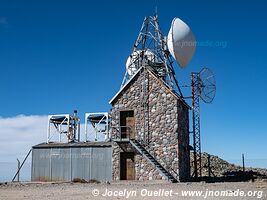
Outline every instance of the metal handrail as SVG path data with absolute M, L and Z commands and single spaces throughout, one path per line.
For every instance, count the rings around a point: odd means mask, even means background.
M 170 166 L 170 170 L 175 174 L 177 179 L 179 178 L 179 174 L 171 167 Z
M 131 127 L 127 126 L 111 126 L 111 128 L 114 128 L 118 134 L 116 134 L 116 138 L 122 139 L 122 133 L 121 129 L 124 128 L 126 128 L 126 134 L 128 129 L 128 131 L 131 130 Z M 126 137 L 126 138 L 130 138 L 131 137 Z M 127 136 L 127 134 L 125 135 Z

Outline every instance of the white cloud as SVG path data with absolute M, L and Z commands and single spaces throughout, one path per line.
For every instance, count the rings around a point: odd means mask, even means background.
M 7 118 L 0 118 L 0 138 L 1 142 L 0 149 L 0 162 L 15 162 L 17 157 L 22 161 L 31 147 L 40 143 L 46 142 L 47 136 L 47 116 L 31 115 L 33 116 L 18 115 L 18 116 Z M 88 140 L 94 141 L 94 137 L 93 128 L 89 126 L 88 129 Z M 81 124 L 81 128 L 80 132 L 81 136 L 81 141 L 84 141 L 84 124 Z M 99 140 L 104 140 L 104 136 L 105 135 L 101 134 L 97 136 Z M 54 139 L 57 140 L 57 136 L 54 137 Z M 31 158 L 29 156 L 29 160 L 26 160 L 29 162 Z
M 20 115 L 15 117 L 5 118 L 0 118 L 0 138 L 1 142 L 0 149 L 0 162 L 12 162 L 18 158 L 23 161 L 23 159 L 32 146 L 46 141 L 47 121 L 47 116 L 40 116 L 36 115 L 30 116 Z

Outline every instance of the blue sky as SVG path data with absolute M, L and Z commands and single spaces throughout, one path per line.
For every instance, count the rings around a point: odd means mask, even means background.
M 190 25 L 195 34 L 197 41 L 214 45 L 199 45 L 191 63 L 186 70 L 182 70 L 175 66 L 177 76 L 181 84 L 189 84 L 191 71 L 198 71 L 204 66 L 211 68 L 216 75 L 217 87 L 217 93 L 213 104 L 209 105 L 201 104 L 202 140 L 202 150 L 229 160 L 238 160 L 244 152 L 247 159 L 255 160 L 252 165 L 267 167 L 266 131 L 267 111 L 265 104 L 267 100 L 266 87 L 267 83 L 266 76 L 267 71 L 266 50 L 267 43 L 266 10 L 266 4 L 263 0 L 245 1 L 240 2 L 227 0 L 221 1 L 181 1 L 155 0 L 117 1 L 47 0 L 29 1 L 0 0 L 0 67 L 1 71 L 0 88 L 1 95 L 0 106 L 0 115 L 3 119 L 15 117 L 22 114 L 39 116 L 57 113 L 70 113 L 76 108 L 83 119 L 84 112 L 106 111 L 110 109 L 109 101 L 119 88 L 125 71 L 125 63 L 140 29 L 144 16 L 153 14 L 157 4 L 162 32 L 167 35 L 172 19 L 177 16 Z

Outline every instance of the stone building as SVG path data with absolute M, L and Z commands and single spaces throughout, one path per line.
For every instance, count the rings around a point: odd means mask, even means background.
M 189 140 L 189 106 L 182 99 L 169 89 L 169 87 L 154 73 L 152 69 L 141 67 L 136 73 L 117 93 L 110 102 L 112 106 L 111 115 L 111 125 L 112 131 L 111 135 L 113 143 L 112 163 L 112 170 L 113 180 L 155 180 L 166 179 L 173 182 L 180 181 L 187 181 L 190 175 Z

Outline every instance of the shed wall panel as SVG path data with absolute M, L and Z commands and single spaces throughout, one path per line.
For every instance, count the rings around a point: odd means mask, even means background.
M 32 151 L 32 163 L 34 163 L 34 165 L 32 165 L 32 181 L 51 181 L 51 171 L 50 162 L 50 153 L 51 149 L 34 149 L 36 150 Z
M 51 149 L 51 180 L 54 181 L 60 181 L 71 180 L 71 169 L 70 148 L 53 148 L 55 149 Z
M 84 179 L 88 181 L 93 179 L 101 181 L 112 181 L 112 147 L 100 147 L 90 146 L 88 147 L 65 147 L 37 148 L 33 148 L 32 155 L 32 181 L 70 181 L 76 178 Z
M 112 157 L 112 152 L 111 148 L 109 149 L 96 148 L 92 148 L 91 159 L 90 163 L 91 167 L 90 174 L 90 179 L 94 179 L 102 181 L 108 181 L 112 179 L 112 161 L 111 163 Z
M 72 151 L 72 179 L 76 178 L 80 178 L 88 181 L 89 179 L 90 181 L 90 161 L 91 153 L 90 155 L 91 149 L 92 148 L 73 148 Z

